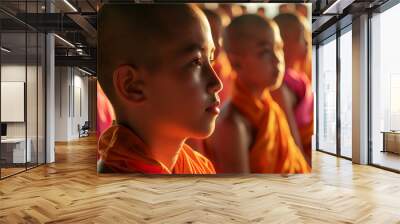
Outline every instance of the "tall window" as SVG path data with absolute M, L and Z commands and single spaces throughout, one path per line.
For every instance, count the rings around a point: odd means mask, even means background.
M 332 153 L 336 153 L 336 83 L 336 38 L 334 35 L 324 43 L 320 44 L 318 50 L 318 95 L 318 149 Z
M 0 93 L 1 91 L 0 104 L 1 141 L 0 148 L 0 179 L 37 166 L 45 162 L 45 60 L 46 56 L 45 49 L 45 35 L 41 31 L 30 27 L 23 23 L 17 21 L 12 17 L 0 11 L 0 16 L 4 21 L 8 20 L 10 23 L 0 23 L 0 45 L 1 49 L 0 66 Z M 9 1 L 0 1 L 0 7 L 7 7 L 15 9 L 18 13 L 40 13 L 44 10 L 41 6 L 45 5 L 43 1 L 24 1 L 18 2 L 16 9 L 15 2 Z
M 372 155 L 372 163 L 393 169 L 400 170 L 400 98 L 400 73 L 399 58 L 400 46 L 398 41 L 400 38 L 400 34 L 396 28 L 400 19 L 400 3 L 384 12 L 373 16 L 371 20 L 372 30 L 372 41 L 371 56 L 372 62 L 371 87 L 372 96 L 370 100 L 371 108 L 370 114 L 371 118 Z
M 317 68 L 316 67 L 317 63 L 316 62 L 317 58 L 316 53 L 317 55 L 316 45 L 313 45 L 312 48 L 312 81 L 311 79 L 313 93 L 314 95 L 314 99 L 317 99 L 316 95 L 317 89 L 316 83 L 317 79 L 317 75 L 316 72 Z M 314 100 L 314 119 L 313 117 L 314 123 L 314 133 L 312 137 L 312 150 L 315 150 L 316 148 L 316 123 L 317 119 L 316 118 L 317 114 L 316 105 L 316 100 Z
M 344 156 L 350 158 L 352 157 L 352 37 L 351 26 L 343 31 L 344 33 L 340 37 L 340 131 L 340 144 L 341 156 Z

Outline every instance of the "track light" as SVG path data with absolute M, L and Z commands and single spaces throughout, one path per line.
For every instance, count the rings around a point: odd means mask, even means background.
M 344 9 L 353 3 L 356 0 L 337 0 L 322 12 L 323 15 L 334 14 L 342 14 Z
M 70 42 L 60 36 L 56 34 L 53 35 L 58 38 L 60 40 L 69 46 L 73 48 L 75 48 L 75 45 L 74 45 Z
M 67 4 L 74 12 L 78 12 L 78 10 L 67 0 L 63 0 L 65 4 Z
M 1 51 L 3 51 L 7 53 L 10 53 L 12 51 L 4 47 L 1 47 Z
M 94 75 L 93 74 L 85 70 L 80 68 L 81 67 L 77 67 L 79 71 L 80 71 L 90 76 Z

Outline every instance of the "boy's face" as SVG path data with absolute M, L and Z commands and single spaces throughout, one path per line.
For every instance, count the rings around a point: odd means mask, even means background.
M 219 98 L 217 94 L 222 88 L 222 84 L 213 70 L 211 65 L 213 58 L 214 45 L 209 24 L 206 19 L 201 17 L 196 20 L 190 21 L 183 21 L 175 26 L 173 32 L 177 34 L 168 43 L 159 46 L 159 52 L 162 62 L 154 64 L 156 71 L 146 75 L 145 85 L 146 91 L 146 103 L 148 110 L 152 117 L 151 121 L 156 127 L 160 131 L 176 137 L 182 137 L 203 138 L 208 136 L 213 132 L 216 118 L 219 112 Z
M 289 36 L 287 42 L 285 39 L 285 44 L 284 48 L 287 55 L 292 57 L 296 59 L 301 59 L 307 56 L 308 47 L 307 40 L 307 34 L 304 28 L 299 26 L 292 30 L 292 35 Z
M 308 35 L 306 31 L 302 26 L 299 30 L 299 38 L 297 43 L 298 43 L 299 54 L 299 58 L 302 58 L 307 56 L 308 46 L 307 39 L 307 35 Z
M 282 83 L 284 68 L 284 60 L 283 45 L 279 31 L 275 25 L 272 29 L 252 29 L 253 39 L 249 41 L 244 51 L 239 60 L 241 73 L 254 85 L 266 88 L 273 89 L 278 88 Z

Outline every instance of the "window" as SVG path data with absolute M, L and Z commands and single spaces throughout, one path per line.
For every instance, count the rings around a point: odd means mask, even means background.
M 373 164 L 386 167 L 393 169 L 400 170 L 400 133 L 400 102 L 399 98 L 400 94 L 400 69 L 398 57 L 399 57 L 400 47 L 398 40 L 400 39 L 400 34 L 396 28 L 400 19 L 400 5 L 397 5 L 381 13 L 374 15 L 371 19 L 371 27 L 372 31 L 371 44 L 371 97 L 370 101 L 371 107 L 370 115 L 371 125 L 372 151 L 371 158 Z
M 4 178 L 11 175 L 18 173 L 45 163 L 45 60 L 46 56 L 45 47 L 45 35 L 39 31 L 18 22 L 10 22 L 16 19 L 0 11 L 0 17 L 10 21 L 9 25 L 1 27 L 0 32 L 0 44 L 1 48 L 0 67 L 1 71 L 0 80 L 0 84 L 1 96 L 0 101 L 1 123 L 3 128 L 0 149 L 0 178 Z M 45 1 L 36 1 L 32 2 L 18 2 L 19 13 L 37 13 L 42 10 L 41 5 L 44 5 Z M 1 2 L 0 6 L 12 6 L 13 2 Z
M 332 153 L 336 153 L 336 83 L 336 36 L 333 36 L 319 46 L 318 51 L 318 114 L 318 149 L 324 151 Z
M 345 157 L 352 158 L 352 38 L 351 25 L 349 29 L 345 29 L 340 37 L 340 154 Z

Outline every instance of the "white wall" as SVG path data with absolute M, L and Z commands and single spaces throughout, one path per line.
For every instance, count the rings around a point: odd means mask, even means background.
M 68 110 L 68 102 L 69 98 L 68 93 L 69 78 L 68 73 L 68 67 L 56 67 L 55 70 L 55 141 L 64 141 L 68 140 L 68 115 L 69 117 Z
M 9 64 L 11 65 L 2 65 L 1 68 L 1 81 L 18 81 L 25 82 L 25 73 L 26 75 L 25 67 L 25 63 L 24 65 L 12 64 L 14 65 Z M 8 123 L 7 121 L 7 137 L 25 137 L 25 123 L 23 122 L 12 122 Z M 1 108 L 1 110 L 5 110 L 8 108 Z M 30 68 L 28 67 L 28 70 L 32 69 Z
M 57 67 L 55 72 L 56 76 L 55 107 L 55 141 L 67 141 L 79 138 L 78 128 L 78 124 L 82 126 L 86 120 L 88 122 L 88 78 L 81 72 L 75 68 L 69 67 Z
M 34 80 L 30 77 L 31 73 L 36 75 L 36 66 L 29 66 L 25 67 L 25 65 L 11 64 L 6 64 L 1 66 L 1 81 L 11 81 L 26 82 L 25 78 L 26 74 L 26 70 L 27 68 L 29 82 L 29 86 L 36 86 L 36 80 Z M 7 137 L 25 137 L 25 122 L 7 122 Z M 30 104 L 31 102 L 35 102 L 32 105 L 27 105 L 32 109 L 33 106 L 36 110 L 36 88 L 27 88 L 27 103 Z M 27 118 L 28 122 L 36 121 L 37 117 L 36 118 L 36 113 L 27 113 Z M 1 108 L 1 110 L 7 110 L 7 108 Z M 28 125 L 28 128 L 31 127 L 34 125 Z M 28 134 L 31 132 L 28 130 Z M 34 129 L 36 130 L 36 125 Z

